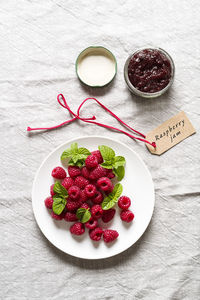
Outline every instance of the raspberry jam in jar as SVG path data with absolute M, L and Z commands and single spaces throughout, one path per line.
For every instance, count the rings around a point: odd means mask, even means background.
M 151 98 L 159 96 L 165 92 L 171 85 L 173 81 L 174 77 L 174 64 L 172 59 L 167 52 L 159 48 L 145 48 L 137 51 L 130 56 L 126 62 L 124 70 L 124 74 L 126 82 L 130 90 L 134 93 L 142 97 Z

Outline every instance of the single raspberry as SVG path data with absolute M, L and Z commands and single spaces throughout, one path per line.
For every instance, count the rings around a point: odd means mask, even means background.
M 78 220 L 75 213 L 70 212 L 66 212 L 64 218 L 65 221 L 70 222 L 74 222 Z
M 107 173 L 106 177 L 110 178 L 108 179 L 112 179 L 116 176 L 115 175 L 112 170 L 109 170 Z
M 113 188 L 113 185 L 110 179 L 106 177 L 101 177 L 103 178 L 100 178 L 97 182 L 98 187 L 103 191 L 106 192 L 110 192 L 108 193 L 112 192 Z
M 44 202 L 46 207 L 49 209 L 52 209 L 53 202 L 53 198 L 50 196 L 51 197 L 47 197 Z
M 63 168 L 58 166 L 59 167 L 55 167 L 52 171 L 52 176 L 57 179 L 64 179 L 66 176 L 66 172 Z
M 77 200 L 79 198 L 80 192 L 80 188 L 77 186 L 71 186 L 68 191 L 69 196 L 71 199 L 72 200 Z
M 85 166 L 81 169 L 81 173 L 84 178 L 88 179 L 90 174 L 90 172 Z
M 71 234 L 78 235 L 82 235 L 85 231 L 84 224 L 81 223 L 81 222 L 77 222 L 73 224 L 70 228 L 70 230 Z
M 118 201 L 118 204 L 119 208 L 124 209 L 122 210 L 127 210 L 130 206 L 131 205 L 131 201 L 129 197 L 125 196 L 121 196 Z
M 89 209 L 90 207 L 87 203 L 83 203 L 80 208 L 82 208 Z
M 96 220 L 92 218 L 91 217 L 89 221 L 85 223 L 85 227 L 92 230 L 93 229 L 97 227 L 98 225 L 98 224 L 97 220 Z
M 99 204 L 103 202 L 103 195 L 100 191 L 96 191 L 96 192 L 93 198 L 91 198 L 91 201 L 95 204 Z
M 66 177 L 62 182 L 63 188 L 64 186 L 66 190 L 67 188 L 67 190 L 72 186 L 74 185 L 74 180 L 70 177 Z
M 68 172 L 69 176 L 73 178 L 80 175 L 81 173 L 81 171 L 79 167 L 77 166 L 69 166 L 68 168 Z
M 112 209 L 106 210 L 103 211 L 102 220 L 104 223 L 107 223 L 112 220 L 116 212 L 116 210 L 111 208 Z
M 79 201 L 82 203 L 86 202 L 88 200 L 87 195 L 86 195 L 84 190 L 80 190 Z
M 75 212 L 81 205 L 82 203 L 79 201 L 73 201 L 68 198 L 67 200 L 66 207 L 67 211 L 71 212 Z
M 104 230 L 103 235 L 104 242 L 107 243 L 114 241 L 119 235 L 117 231 L 116 230 L 112 230 L 108 229 L 109 230 Z
M 128 223 L 131 222 L 134 218 L 134 214 L 129 210 L 123 210 L 120 214 L 120 216 L 121 220 Z
M 91 155 L 88 156 L 85 161 L 85 164 L 88 169 L 90 169 L 94 168 L 98 166 L 98 160 L 96 156 L 91 154 Z
M 87 195 L 88 198 L 90 198 L 94 197 L 97 191 L 96 187 L 94 185 L 90 184 L 88 184 L 85 188 L 84 190 L 86 195 Z
M 55 194 L 54 189 L 53 191 L 54 185 L 53 183 L 50 187 L 50 192 L 51 196 L 54 196 Z
M 51 217 L 56 220 L 62 220 L 64 216 L 62 213 L 59 215 L 55 214 L 52 210 L 51 215 Z
M 95 169 L 90 172 L 89 179 L 94 180 L 96 180 L 102 177 L 105 177 L 107 173 L 106 169 L 104 168 L 100 165 L 98 165 Z
M 103 158 L 100 151 L 98 150 L 94 150 L 96 151 L 91 152 L 91 154 L 96 156 L 99 164 L 103 163 Z
M 101 218 L 103 214 L 103 210 L 101 206 L 97 204 L 93 206 L 92 206 L 91 210 L 91 214 L 94 219 L 96 219 Z
M 92 240 L 95 241 L 100 241 L 101 239 L 101 235 L 102 237 L 103 232 L 102 228 L 98 227 L 97 227 L 94 229 L 89 231 L 89 235 Z
M 89 182 L 86 178 L 85 178 L 82 176 L 77 176 L 75 179 L 75 180 L 74 184 L 80 188 L 80 189 L 84 189 L 87 184 L 88 186 Z

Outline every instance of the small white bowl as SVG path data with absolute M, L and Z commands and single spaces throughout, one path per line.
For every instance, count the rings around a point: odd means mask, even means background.
M 101 46 L 90 46 L 82 51 L 79 55 L 76 61 L 76 72 L 78 77 L 81 82 L 90 87 L 94 87 L 95 88 L 99 87 L 103 87 L 109 84 L 113 80 L 116 75 L 117 71 L 117 64 L 115 56 L 107 49 Z

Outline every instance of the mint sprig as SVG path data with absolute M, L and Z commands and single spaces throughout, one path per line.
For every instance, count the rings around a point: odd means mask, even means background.
M 81 223 L 85 223 L 88 222 L 91 217 L 91 212 L 90 214 L 89 209 L 81 208 L 79 208 L 76 213 L 77 218 L 79 219 Z
M 107 210 L 111 208 L 117 203 L 118 199 L 122 193 L 123 189 L 122 185 L 119 183 L 117 184 L 116 184 L 112 192 L 103 200 L 102 205 L 101 205 L 103 210 Z
M 69 165 L 75 166 L 79 166 L 79 167 L 83 166 L 84 163 L 87 156 L 91 154 L 89 150 L 85 148 L 82 147 L 78 148 L 78 144 L 76 143 L 72 143 L 70 148 L 69 148 L 63 152 L 61 156 L 61 160 L 68 159 L 66 158 L 71 158 L 69 162 Z
M 111 148 L 107 146 L 103 145 L 102 145 L 98 147 L 99 151 L 100 151 L 104 161 L 101 165 L 103 167 L 107 169 L 113 169 L 114 174 L 116 175 L 119 181 L 123 179 L 125 173 L 124 166 L 126 162 L 125 158 L 122 156 L 115 156 L 115 151 Z
M 54 184 L 53 191 L 57 194 L 53 196 L 53 204 L 52 208 L 54 213 L 58 215 L 60 215 L 64 209 L 66 205 L 68 196 L 68 194 L 67 190 L 63 187 L 59 181 L 58 181 Z

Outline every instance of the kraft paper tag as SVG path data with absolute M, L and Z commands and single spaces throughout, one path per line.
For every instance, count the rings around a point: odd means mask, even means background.
M 157 143 L 156 144 L 156 148 L 155 148 L 148 144 L 146 144 L 147 147 L 151 153 L 156 155 L 160 155 L 168 150 L 188 137 L 196 132 L 193 126 L 183 111 L 181 111 L 176 115 L 153 130 L 146 135 L 146 139 L 149 141 Z

